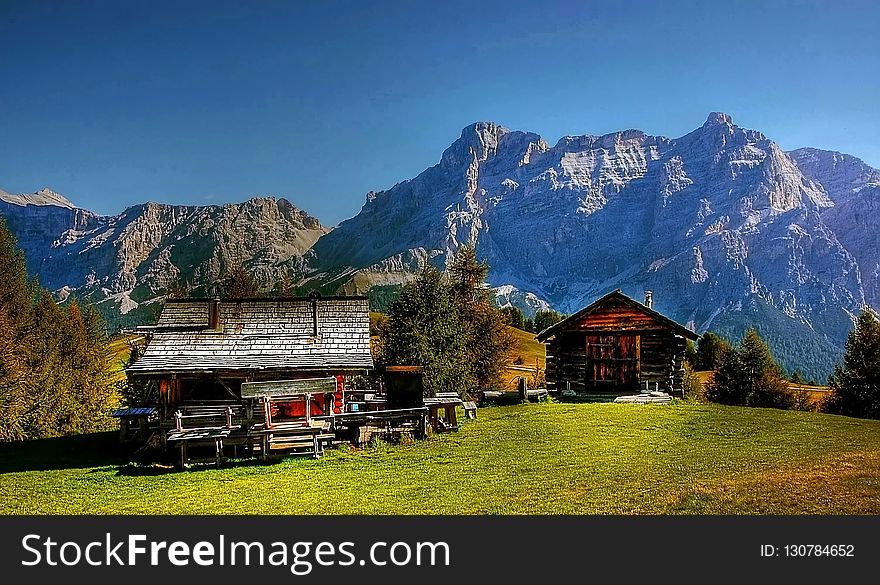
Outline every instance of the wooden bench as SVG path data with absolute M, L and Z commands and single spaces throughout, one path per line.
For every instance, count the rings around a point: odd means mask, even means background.
M 273 452 L 277 454 L 296 454 L 309 455 L 317 459 L 324 451 L 325 444 L 331 443 L 335 436 L 330 430 L 331 424 L 329 420 L 313 420 L 307 423 L 295 422 L 276 422 L 269 427 L 262 423 L 254 425 L 248 433 L 259 441 L 261 457 L 265 462 Z
M 184 469 L 189 463 L 198 462 L 215 462 L 219 467 L 223 458 L 223 440 L 227 437 L 236 429 L 241 427 L 240 423 L 236 425 L 233 419 L 233 405 L 186 405 L 175 411 L 174 415 L 175 427 L 166 434 L 166 442 L 178 442 L 180 447 L 180 464 Z M 195 459 L 190 457 L 189 448 L 191 444 L 214 444 L 214 457 Z
M 477 415 L 477 404 L 473 401 L 464 401 L 463 404 L 464 413 L 467 419 L 475 419 Z

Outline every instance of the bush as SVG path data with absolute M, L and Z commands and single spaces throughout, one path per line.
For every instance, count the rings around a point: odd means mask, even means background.
M 706 392 L 706 388 L 696 374 L 696 372 L 688 362 L 684 362 L 683 390 L 683 397 L 688 400 L 703 402 L 707 402 Z

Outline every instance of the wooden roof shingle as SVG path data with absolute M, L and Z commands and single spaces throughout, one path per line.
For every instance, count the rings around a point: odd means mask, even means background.
M 142 356 L 126 370 L 130 374 L 136 376 L 216 371 L 363 369 L 374 367 L 370 348 L 368 299 L 364 297 L 316 297 L 318 298 L 242 299 L 219 301 L 219 323 L 216 329 L 209 328 L 211 299 L 168 299 L 160 315 L 152 336 Z M 314 335 L 313 302 L 317 313 L 317 336 Z

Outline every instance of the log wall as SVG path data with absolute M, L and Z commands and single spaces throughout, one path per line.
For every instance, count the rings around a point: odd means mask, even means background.
M 645 388 L 645 382 L 650 390 L 658 389 L 678 396 L 682 394 L 683 364 L 686 344 L 685 339 L 668 330 L 644 330 L 637 333 L 627 330 L 627 337 L 635 333 L 639 339 L 639 356 L 636 386 L 621 387 L 614 382 L 602 383 L 588 383 L 593 378 L 595 369 L 587 354 L 587 343 L 588 331 L 568 331 L 556 336 L 549 341 L 547 349 L 547 366 L 546 375 L 548 391 L 557 392 L 567 388 L 578 393 L 611 392 L 629 392 Z

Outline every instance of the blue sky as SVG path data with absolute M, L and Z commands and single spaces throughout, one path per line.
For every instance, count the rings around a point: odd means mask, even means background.
M 330 226 L 358 212 L 367 191 L 387 188 L 432 166 L 465 125 L 482 119 L 541 134 L 552 143 L 565 134 L 602 133 L 631 127 L 676 138 L 701 125 L 709 111 L 726 111 L 739 125 L 759 129 L 787 149 L 808 145 L 851 153 L 880 168 L 880 8 L 876 2 L 674 2 L 457 2 L 251 2 L 60 2 L 0 1 L 0 188 L 25 193 L 48 185 L 84 207 L 109 214 L 145 200 L 193 204 L 219 203 L 270 194 L 286 197 Z

